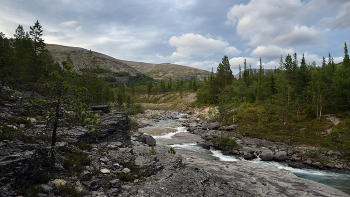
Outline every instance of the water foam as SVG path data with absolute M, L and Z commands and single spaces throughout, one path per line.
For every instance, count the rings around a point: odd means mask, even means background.
M 173 136 L 178 133 L 181 133 L 188 132 L 186 127 L 177 127 L 177 132 L 173 132 L 165 134 L 166 135 L 158 136 L 152 136 L 156 139 L 160 139 L 162 138 L 171 139 L 172 137 Z

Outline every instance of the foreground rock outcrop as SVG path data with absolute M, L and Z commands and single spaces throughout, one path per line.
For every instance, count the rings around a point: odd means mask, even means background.
M 47 159 L 47 154 L 45 150 L 42 146 L 35 144 L 26 144 L 19 142 L 14 142 L 6 140 L 0 141 L 0 187 L 5 185 L 9 185 L 13 187 L 22 187 L 33 183 L 41 176 L 43 162 Z
M 338 190 L 322 184 L 300 178 L 290 173 L 269 167 L 260 165 L 245 161 L 227 162 L 210 161 L 192 157 L 186 159 L 186 167 L 170 171 L 162 171 L 153 177 L 147 179 L 146 183 L 138 192 L 138 196 L 142 197 L 147 196 L 349 196 Z

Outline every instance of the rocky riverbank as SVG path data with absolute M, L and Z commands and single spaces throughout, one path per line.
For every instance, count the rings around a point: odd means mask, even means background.
M 2 115 L 0 133 L 2 138 L 0 142 L 0 196 L 116 196 L 235 196 L 294 196 L 298 195 L 317 196 L 349 196 L 339 190 L 314 182 L 298 178 L 294 175 L 286 172 L 244 161 L 230 162 L 209 161 L 191 156 L 176 154 L 157 148 L 153 137 L 139 132 L 130 132 L 129 118 L 126 114 L 112 111 L 108 113 L 98 112 L 99 119 L 103 123 L 97 128 L 101 131 L 94 135 L 86 135 L 86 130 L 79 127 L 69 131 L 64 128 L 60 128 L 58 133 L 59 141 L 56 145 L 55 150 L 56 158 L 55 173 L 51 173 L 49 160 L 51 131 L 45 127 L 44 123 L 32 118 L 27 119 L 24 115 L 28 112 L 30 105 L 25 100 L 21 100 L 11 97 L 12 100 L 0 100 Z M 152 122 L 169 119 L 178 119 L 177 115 L 171 112 L 147 110 L 145 114 L 135 117 L 142 127 L 153 124 Z M 190 122 L 184 120 L 183 124 L 197 124 L 189 125 L 204 128 L 209 133 L 203 122 L 196 119 L 192 121 L 190 117 Z M 16 134 L 12 138 L 6 134 Z M 2 139 L 7 137 L 11 139 Z

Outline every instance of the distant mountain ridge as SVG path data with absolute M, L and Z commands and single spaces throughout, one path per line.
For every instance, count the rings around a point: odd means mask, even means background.
M 102 68 L 110 71 L 111 72 L 100 73 L 99 76 L 106 77 L 111 77 L 115 78 L 115 82 L 119 82 L 128 83 L 132 80 L 138 78 L 144 78 L 145 76 L 144 74 L 138 71 L 126 64 L 122 61 L 106 55 L 96 52 L 92 51 L 92 55 L 96 58 L 97 64 Z M 74 69 L 80 74 L 80 69 L 84 68 L 83 62 L 88 56 L 89 50 L 78 47 L 74 47 L 52 44 L 46 44 L 46 48 L 52 53 L 54 61 L 60 63 L 64 60 L 66 60 L 67 54 L 69 52 L 74 65 Z M 118 73 L 124 73 L 124 76 L 118 76 Z M 129 75 L 125 75 L 126 72 Z
M 179 65 L 167 63 L 157 64 L 150 63 L 121 60 L 96 52 L 92 51 L 93 56 L 95 56 L 100 67 L 111 70 L 113 72 L 127 72 L 131 75 L 120 77 L 115 77 L 118 82 L 128 83 L 132 80 L 141 77 L 149 76 L 150 77 L 157 80 L 169 80 L 170 76 L 174 80 L 178 79 L 181 80 L 189 80 L 195 78 L 198 80 L 202 80 L 210 74 L 210 72 L 205 70 Z M 84 49 L 79 47 L 73 47 L 54 44 L 46 44 L 46 48 L 53 54 L 54 61 L 60 62 L 66 59 L 66 54 L 70 53 L 72 59 L 74 64 L 75 70 L 79 71 L 79 69 L 84 68 L 83 62 L 87 57 L 89 50 Z M 107 73 L 103 76 L 111 77 L 112 75 Z
M 203 81 L 204 77 L 208 77 L 210 73 L 209 71 L 204 70 L 187 66 L 185 66 L 174 64 L 167 63 L 155 64 L 139 62 L 128 61 L 122 60 L 124 62 L 135 69 L 141 72 L 154 79 L 159 80 L 164 80 L 168 81 L 170 77 L 174 80 L 189 80 L 195 78 L 198 80 Z

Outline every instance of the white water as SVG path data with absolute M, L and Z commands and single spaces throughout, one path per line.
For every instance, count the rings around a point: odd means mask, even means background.
M 167 133 L 167 134 L 159 136 L 153 136 L 155 140 L 156 139 L 171 139 L 172 137 L 173 136 L 178 133 L 188 132 L 186 127 L 177 127 L 177 130 L 179 131 L 175 132 Z

